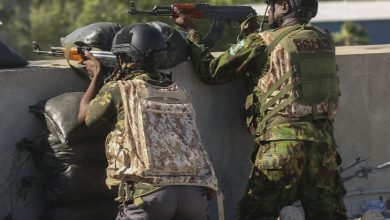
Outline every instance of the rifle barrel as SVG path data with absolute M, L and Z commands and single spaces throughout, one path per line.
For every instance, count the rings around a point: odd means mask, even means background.
M 382 169 L 386 168 L 390 166 L 390 161 L 388 162 L 387 162 L 383 164 L 377 166 L 377 169 Z
M 129 14 L 134 15 L 144 15 L 161 16 L 172 16 L 172 10 L 171 6 L 159 6 L 155 5 L 152 9 L 148 11 L 146 10 L 138 10 L 134 8 L 130 8 L 130 9 L 128 12 Z

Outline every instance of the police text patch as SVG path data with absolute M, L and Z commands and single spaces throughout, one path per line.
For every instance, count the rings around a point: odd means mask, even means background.
M 307 53 L 326 52 L 332 52 L 334 51 L 333 47 L 333 43 L 330 38 L 302 38 L 300 39 L 294 39 L 293 41 L 299 53 Z

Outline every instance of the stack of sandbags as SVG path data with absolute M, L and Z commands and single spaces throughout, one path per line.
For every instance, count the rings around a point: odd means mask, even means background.
M 77 118 L 80 100 L 83 94 L 79 92 L 72 93 L 66 93 L 42 102 L 30 108 L 30 111 L 36 114 L 45 124 L 47 131 L 38 136 L 32 141 L 25 139 L 19 143 L 19 148 L 22 148 L 32 153 L 33 161 L 45 174 L 45 178 L 43 182 L 43 197 L 47 207 L 40 220 L 62 220 L 69 219 L 73 220 L 90 219 L 106 220 L 115 218 L 118 204 L 114 200 L 117 193 L 107 188 L 105 184 L 105 169 L 107 165 L 106 161 L 104 145 L 105 136 L 110 129 L 108 125 L 104 125 L 100 126 L 95 129 L 89 129 L 83 124 L 78 123 Z
M 0 68 L 12 68 L 23 67 L 27 65 L 28 64 L 27 60 L 20 55 L 10 47 L 9 47 L 7 43 L 0 39 Z

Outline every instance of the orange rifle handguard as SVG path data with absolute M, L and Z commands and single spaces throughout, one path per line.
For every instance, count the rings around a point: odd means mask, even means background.
M 69 60 L 79 61 L 83 61 L 85 60 L 82 55 L 79 54 L 77 50 L 77 49 L 76 49 L 73 48 L 69 50 Z M 63 50 L 63 53 L 65 53 L 65 50 Z
M 172 4 L 172 16 L 173 18 L 177 18 L 179 16 L 174 12 L 173 8 L 175 7 L 179 8 L 182 12 L 184 14 L 196 19 L 203 19 L 204 17 L 204 12 L 196 9 L 194 4 L 188 3 L 179 3 L 177 4 Z

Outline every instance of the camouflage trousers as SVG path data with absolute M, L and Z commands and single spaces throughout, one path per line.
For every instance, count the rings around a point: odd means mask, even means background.
M 275 141 L 259 146 L 254 160 L 254 164 L 245 195 L 242 199 L 240 205 L 240 220 L 273 220 L 277 219 L 280 209 L 285 206 L 292 205 L 295 201 L 300 200 L 305 212 L 305 216 L 306 220 L 347 220 L 346 211 L 343 200 L 346 191 L 341 181 L 338 169 L 338 155 L 335 143 L 327 143 L 308 141 L 290 141 Z

